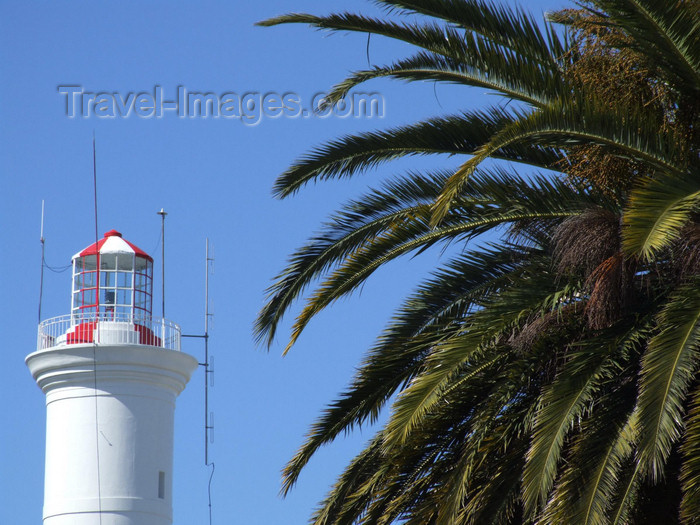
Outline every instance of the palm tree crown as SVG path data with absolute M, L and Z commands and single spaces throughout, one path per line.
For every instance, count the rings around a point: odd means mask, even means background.
M 410 43 L 417 53 L 392 63 L 355 72 L 334 88 L 325 103 L 334 105 L 360 83 L 383 77 L 414 81 L 426 80 L 486 88 L 514 103 L 434 118 L 403 127 L 340 138 L 306 154 L 277 179 L 274 192 L 282 198 L 293 194 L 309 182 L 349 176 L 404 156 L 446 153 L 463 157 L 458 169 L 405 173 L 343 206 L 306 245 L 296 251 L 270 288 L 255 328 L 259 340 L 270 343 L 286 310 L 315 285 L 293 326 L 288 351 L 315 314 L 361 285 L 378 268 L 400 256 L 443 243 L 461 244 L 466 248 L 434 271 L 394 314 L 347 389 L 312 426 L 306 441 L 284 470 L 284 493 L 290 489 L 317 448 L 366 421 L 372 421 L 390 403 L 390 419 L 340 476 L 311 521 L 317 524 L 591 523 L 692 523 L 700 513 L 700 340 L 700 186 L 698 122 L 700 111 L 700 12 L 695 1 L 591 0 L 580 9 L 559 11 L 542 24 L 523 11 L 480 0 L 376 0 L 388 10 L 386 20 L 347 13 L 318 16 L 292 13 L 260 24 L 302 23 L 328 30 L 375 34 Z M 498 242 L 478 242 L 481 235 L 498 230 Z

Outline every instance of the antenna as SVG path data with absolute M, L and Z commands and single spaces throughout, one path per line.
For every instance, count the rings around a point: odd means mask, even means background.
M 162 207 L 161 209 L 157 214 L 161 216 L 161 259 L 162 275 L 161 279 L 162 289 L 162 319 L 165 319 L 165 236 L 164 232 L 165 218 L 167 214 Z
M 98 233 L 98 203 L 97 180 L 96 149 L 96 139 L 94 129 L 93 131 L 93 177 L 94 199 L 94 226 L 96 259 L 96 313 L 99 317 L 100 305 L 100 265 L 100 253 L 98 247 L 99 236 Z M 100 326 L 99 323 L 96 327 L 99 335 Z
M 198 364 L 204 368 L 205 373 L 204 380 L 204 454 L 205 466 L 211 467 L 211 472 L 208 485 L 208 489 L 209 523 L 212 524 L 212 511 L 211 486 L 215 468 L 214 462 L 209 460 L 209 444 L 213 442 L 214 418 L 214 413 L 209 411 L 209 389 L 213 384 L 213 356 L 210 358 L 208 345 L 209 333 L 209 320 L 212 315 L 209 311 L 209 280 L 210 270 L 214 259 L 210 254 L 210 246 L 209 239 L 206 237 L 205 252 L 205 294 L 204 317 L 204 334 L 182 334 L 181 337 L 186 338 L 200 338 L 204 340 L 204 361 Z
M 205 357 L 205 376 L 204 380 L 205 386 L 205 405 L 204 409 L 205 427 L 205 466 L 211 466 L 212 468 L 208 485 L 208 494 L 209 522 L 212 523 L 212 514 L 211 485 L 215 469 L 215 462 L 209 462 L 209 441 L 213 442 L 214 416 L 213 412 L 209 413 L 209 392 L 210 380 L 213 387 L 213 370 L 210 366 L 210 359 L 208 347 L 208 339 L 209 319 L 210 315 L 209 310 L 209 284 L 210 262 L 213 262 L 213 258 L 209 254 L 209 239 L 206 237 L 205 250 L 205 319 L 204 335 Z
M 42 198 L 41 213 L 41 226 L 40 230 L 41 256 L 40 287 L 39 294 L 38 317 L 38 321 L 40 324 L 41 320 L 42 305 L 43 293 L 44 269 L 45 253 L 44 223 L 44 201 Z
M 210 360 L 208 347 L 209 329 L 209 319 L 211 314 L 209 312 L 209 283 L 210 263 L 213 259 L 209 254 L 210 247 L 208 237 L 205 246 L 205 318 L 204 335 L 205 357 L 204 361 L 205 373 L 205 405 L 204 409 L 205 427 L 205 465 L 210 466 L 208 451 L 210 440 L 213 442 L 213 413 L 209 413 L 209 391 L 210 383 L 213 387 L 213 370 L 210 365 L 214 362 Z

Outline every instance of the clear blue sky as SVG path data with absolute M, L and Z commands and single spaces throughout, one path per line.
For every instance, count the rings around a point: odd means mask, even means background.
M 308 188 L 296 197 L 281 202 L 270 197 L 273 180 L 294 159 L 313 146 L 343 134 L 397 125 L 493 101 L 479 91 L 375 81 L 362 89 L 384 96 L 384 118 L 263 118 L 255 126 L 230 118 L 181 118 L 172 110 L 160 117 L 88 118 L 66 116 L 66 97 L 56 90 L 61 85 L 81 86 L 84 91 L 116 93 L 123 98 L 161 86 L 166 99 L 174 99 L 179 85 L 191 92 L 296 93 L 305 106 L 314 94 L 326 90 L 351 70 L 367 67 L 366 36 L 330 35 L 299 26 L 264 29 L 253 26 L 256 21 L 291 11 L 326 13 L 331 9 L 377 13 L 375 6 L 365 1 L 279 0 L 263 2 L 4 2 L 0 3 L 0 238 L 3 248 L 0 278 L 3 373 L 0 389 L 3 406 L 0 430 L 0 525 L 35 525 L 42 520 L 45 402 L 24 364 L 24 357 L 35 349 L 39 288 L 41 199 L 46 200 L 46 258 L 49 265 L 60 267 L 94 239 L 91 134 L 97 134 L 99 235 L 113 227 L 156 258 L 156 296 L 160 289 L 160 208 L 166 209 L 166 316 L 181 325 L 185 334 L 203 330 L 204 238 L 211 238 L 215 260 L 211 286 L 211 352 L 215 357 L 215 386 L 211 394 L 216 426 L 211 455 L 217 466 L 213 484 L 214 523 L 255 525 L 304 524 L 344 465 L 371 435 L 367 429 L 322 450 L 309 466 L 296 489 L 285 499 L 279 498 L 280 471 L 323 406 L 343 390 L 358 363 L 402 297 L 422 278 L 439 255 L 436 251 L 376 273 L 359 294 L 318 317 L 287 357 L 281 357 L 288 322 L 270 352 L 255 347 L 250 330 L 266 289 L 290 252 L 307 238 L 335 206 L 410 165 L 456 166 L 458 159 L 418 161 L 387 166 L 351 181 L 335 182 Z M 203 465 L 203 377 L 200 369 L 177 402 L 175 446 L 174 509 L 176 525 L 206 524 L 208 471 Z M 42 319 L 69 313 L 70 274 L 46 272 Z M 375 65 L 407 54 L 405 46 L 373 38 L 369 57 Z M 525 3 L 535 13 L 562 6 L 564 1 L 540 0 Z M 202 344 L 190 339 L 182 349 L 202 359 Z

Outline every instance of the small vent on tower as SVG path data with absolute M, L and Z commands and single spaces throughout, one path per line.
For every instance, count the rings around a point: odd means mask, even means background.
M 165 472 L 163 471 L 159 471 L 158 476 L 158 498 L 163 499 L 165 499 Z

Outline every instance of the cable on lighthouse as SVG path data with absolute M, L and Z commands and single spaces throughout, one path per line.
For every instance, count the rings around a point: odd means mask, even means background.
M 95 328 L 96 334 L 93 338 L 93 375 L 94 381 L 93 388 L 95 412 L 95 434 L 96 456 L 96 466 L 98 497 L 98 513 L 100 525 L 102 525 L 102 504 L 101 481 L 100 459 L 98 405 L 97 384 L 97 365 L 96 354 L 100 331 L 99 320 L 100 288 L 100 255 L 98 245 L 98 211 L 97 188 L 96 144 L 95 134 L 93 130 L 93 179 L 94 201 L 95 251 L 96 273 L 96 300 L 97 304 L 95 313 L 96 317 Z

